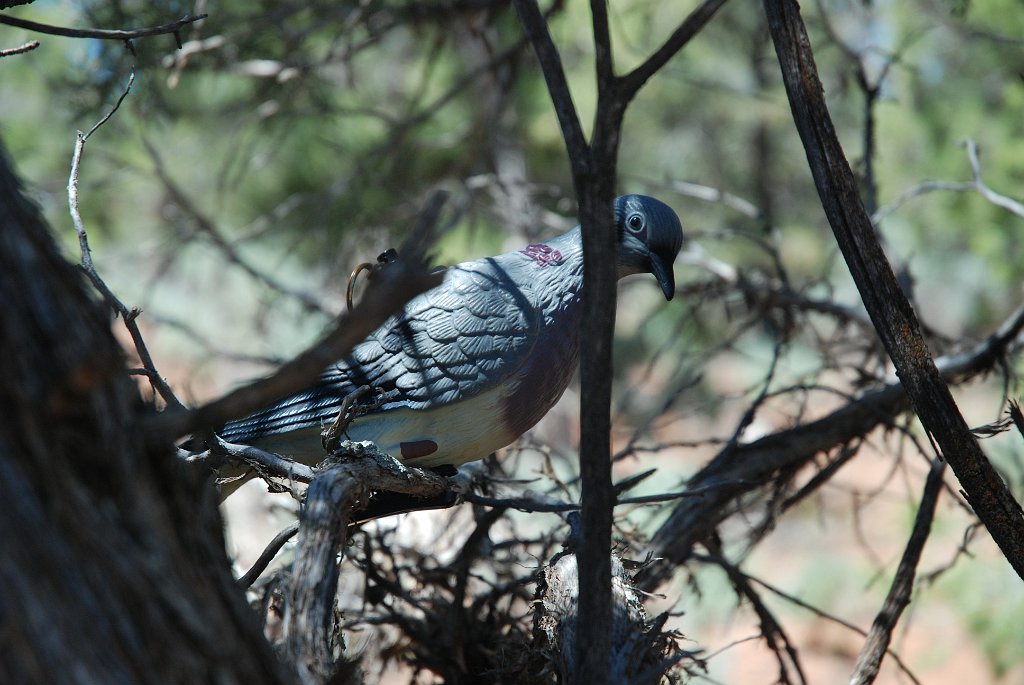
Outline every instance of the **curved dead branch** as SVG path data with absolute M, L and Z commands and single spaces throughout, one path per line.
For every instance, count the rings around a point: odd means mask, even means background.
M 287 599 L 284 611 L 284 649 L 301 683 L 328 683 L 345 665 L 336 655 L 337 639 L 335 603 L 341 560 L 353 514 L 368 501 L 372 490 L 379 488 L 410 495 L 433 496 L 447 489 L 447 479 L 431 472 L 406 468 L 389 456 L 378 451 L 369 443 L 346 442 L 327 462 L 310 484 L 300 518 L 296 556 L 285 595 Z
M 815 456 L 839 448 L 866 435 L 880 425 L 889 425 L 900 414 L 910 408 L 909 401 L 901 383 L 893 377 L 886 385 L 868 391 L 821 419 L 771 434 L 747 444 L 731 444 L 724 449 L 690 480 L 687 489 L 699 491 L 699 495 L 682 499 L 652 539 L 653 554 L 660 559 L 645 569 L 639 582 L 641 588 L 650 591 L 671 576 L 673 570 L 691 557 L 694 546 L 714 533 L 716 527 L 739 507 L 744 496 L 771 485 L 810 463 Z M 945 381 L 959 383 L 992 370 L 1007 354 L 1024 327 L 1024 305 L 1016 310 L 990 338 L 966 353 L 937 359 L 937 366 Z

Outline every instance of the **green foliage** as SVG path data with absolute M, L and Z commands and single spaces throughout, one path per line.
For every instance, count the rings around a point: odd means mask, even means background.
M 1024 635 L 1020 630 L 1020 617 L 1024 607 L 1024 591 L 1019 580 L 1008 566 L 1000 564 L 993 571 L 993 577 L 982 583 L 965 567 L 956 568 L 938 581 L 934 591 L 944 594 L 967 618 L 967 624 L 971 634 L 983 651 L 994 673 L 999 677 L 1020 666 L 1021 660 L 1020 656 L 1024 647 Z
M 532 55 L 523 49 L 492 73 L 486 63 L 520 39 L 514 15 L 507 5 L 473 18 L 403 3 L 222 3 L 208 9 L 211 18 L 182 32 L 186 57 L 176 56 L 165 37 L 135 41 L 136 57 L 115 42 L 74 43 L 55 38 L 34 55 L 4 63 L 8 83 L 18 83 L 17 107 L 4 121 L 15 154 L 29 147 L 39 108 L 51 106 L 42 83 L 30 74 L 44 74 L 74 95 L 69 107 L 52 108 L 47 127 L 86 127 L 117 97 L 132 62 L 142 70 L 116 138 L 103 141 L 110 160 L 91 159 L 93 177 L 112 174 L 129 160 L 134 174 L 148 167 L 140 137 L 162 150 L 169 170 L 229 234 L 287 205 L 288 219 L 273 232 L 311 261 L 320 259 L 351 230 L 405 231 L 426 188 L 493 171 L 493 134 L 499 122 L 524 153 L 531 181 L 568 190 L 564 148 Z M 971 22 L 971 31 L 1014 35 L 1021 20 L 1012 0 L 950 6 L 950 15 L 923 14 L 916 3 L 887 3 L 867 10 L 846 2 L 827 3 L 830 28 L 809 12 L 820 67 L 851 161 L 862 171 L 863 95 L 855 85 L 857 64 L 835 46 L 835 36 L 854 47 L 869 44 L 890 65 L 874 110 L 878 128 L 873 177 L 882 205 L 923 179 L 967 180 L 971 176 L 960 141 L 970 136 L 980 143 L 986 183 L 1007 194 L 1021 185 L 1024 119 L 1014 115 L 1024 103 L 1023 59 L 1012 43 L 974 37 L 970 51 L 961 47 L 972 34 L 955 16 Z M 652 192 L 672 181 L 692 181 L 748 198 L 765 212 L 787 252 L 804 254 L 788 263 L 793 278 L 820 278 L 831 243 L 792 127 L 761 13 L 745 5 L 728 5 L 700 36 L 641 92 L 626 119 L 621 166 L 623 185 Z M 938 287 L 929 274 L 947 272 L 945 257 L 970 252 L 988 264 L 991 282 L 962 293 L 971 302 L 983 290 L 988 301 L 976 309 L 959 302 L 971 328 L 991 325 L 1007 302 L 1007 286 L 1022 277 L 1020 261 L 1003 259 L 1017 244 L 1014 218 L 973 194 L 930 194 L 914 200 L 881 228 L 927 289 Z M 637 2 L 611 7 L 618 70 L 638 65 L 686 13 L 684 8 Z M 551 18 L 584 124 L 589 125 L 595 97 L 586 7 L 569 4 Z M 183 3 L 82 3 L 79 23 L 107 26 L 156 25 L 189 12 Z M 687 227 L 725 226 L 757 235 L 765 223 L 680 197 Z M 47 145 L 32 161 L 52 176 L 68 154 L 58 135 L 35 136 Z M 103 213 L 101 225 L 113 233 L 138 236 L 138 213 L 126 222 L 111 210 Z M 131 189 L 136 206 L 160 208 L 159 187 Z M 742 259 L 743 241 L 716 244 L 721 257 Z M 45 17 L 76 24 L 65 5 Z

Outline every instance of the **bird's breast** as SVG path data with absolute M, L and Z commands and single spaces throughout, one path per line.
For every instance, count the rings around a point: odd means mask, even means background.
M 411 466 L 430 467 L 446 464 L 459 465 L 466 462 L 483 458 L 498 449 L 514 442 L 521 435 L 510 430 L 503 414 L 510 388 L 504 383 L 474 397 L 429 409 L 392 408 L 387 411 L 358 417 L 348 428 L 347 435 L 354 440 L 370 440 L 383 450 Z

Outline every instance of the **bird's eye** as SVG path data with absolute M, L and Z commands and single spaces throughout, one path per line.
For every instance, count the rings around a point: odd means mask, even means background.
M 644 219 L 639 213 L 629 216 L 626 223 L 629 229 L 634 232 L 638 232 L 644 228 Z

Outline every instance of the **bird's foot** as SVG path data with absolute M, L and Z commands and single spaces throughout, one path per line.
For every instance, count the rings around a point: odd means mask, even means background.
M 347 395 L 343 400 L 337 416 L 333 423 L 322 432 L 321 436 L 324 449 L 330 453 L 338 449 L 342 435 L 346 435 L 347 430 L 356 414 L 356 401 L 373 392 L 370 385 L 363 385 Z

